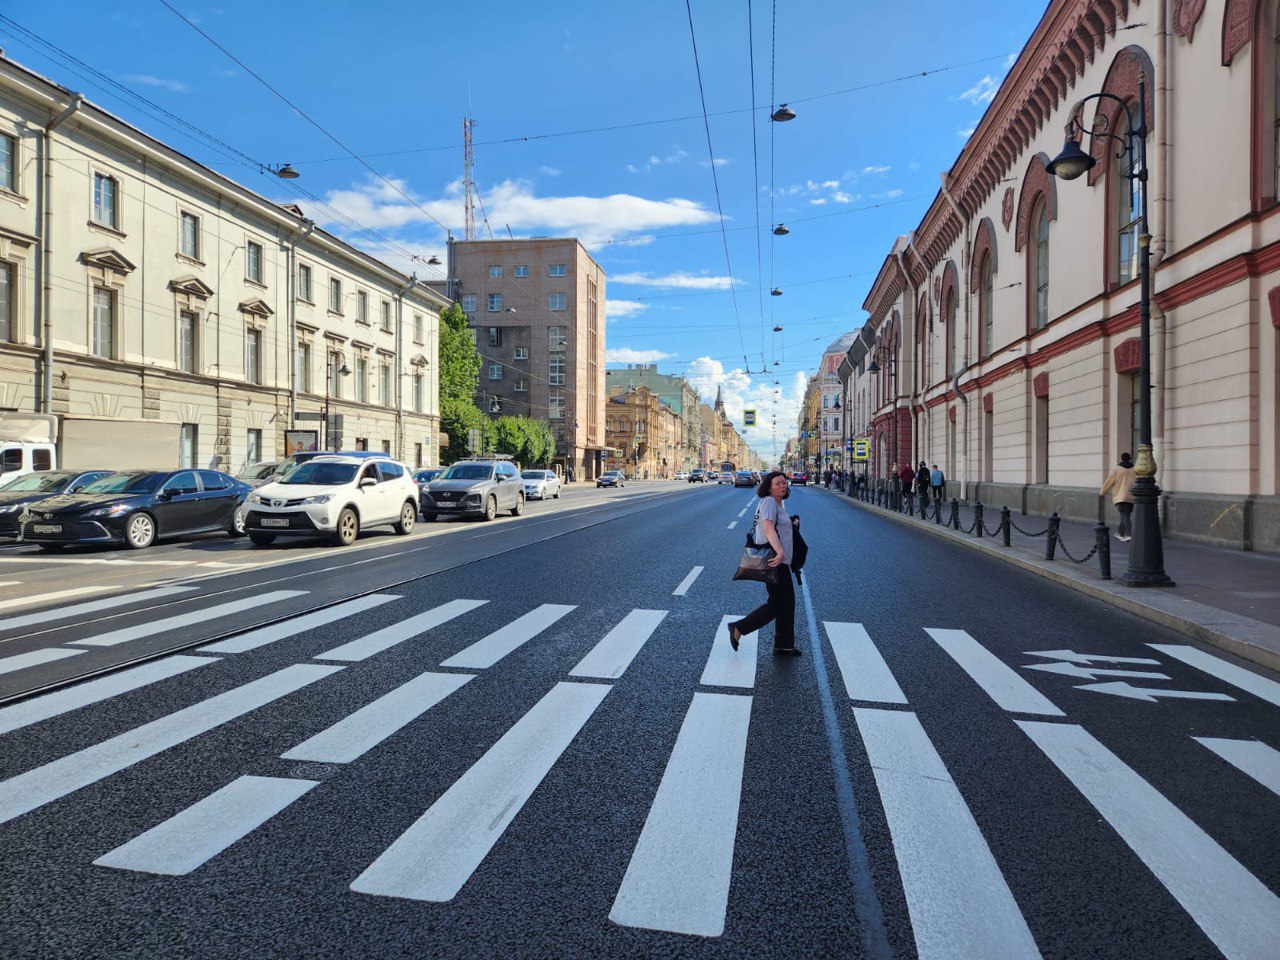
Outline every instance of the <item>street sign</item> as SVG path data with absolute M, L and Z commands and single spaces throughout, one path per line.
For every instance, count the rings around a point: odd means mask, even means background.
M 468 449 L 474 454 L 480 452 L 480 430 L 477 428 L 471 428 L 468 432 Z
M 869 462 L 870 448 L 868 439 L 855 439 L 853 442 L 853 455 L 852 459 L 856 462 Z
M 755 426 L 756 424 L 757 411 L 754 409 L 746 409 L 744 412 L 744 426 Z
M 300 411 L 295 413 L 294 419 L 297 421 L 322 421 L 324 417 L 323 412 L 304 412 Z

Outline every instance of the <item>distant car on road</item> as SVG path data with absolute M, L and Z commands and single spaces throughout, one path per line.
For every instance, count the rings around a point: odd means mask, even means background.
M 741 470 L 734 473 L 732 482 L 734 487 L 745 486 L 751 487 L 757 484 L 754 473 L 751 471 Z
M 687 477 L 689 483 L 702 482 L 706 482 L 708 477 L 707 471 L 703 468 L 694 468 Z
M 560 481 L 558 477 L 553 471 L 540 469 L 530 469 L 521 473 L 526 498 L 543 500 L 549 497 L 558 499 L 560 495 Z
M 791 472 L 790 478 L 791 484 L 802 485 L 808 485 L 808 477 L 807 473 L 800 471 Z
M 601 475 L 597 480 L 597 488 L 608 487 L 624 488 L 625 484 L 625 474 L 621 471 L 610 471 Z
M 509 509 L 512 516 L 520 516 L 524 510 L 526 496 L 522 480 L 514 465 L 508 460 L 476 458 L 455 463 L 427 485 L 428 500 L 422 504 L 425 520 L 432 521 L 441 515 L 477 515 L 487 522 L 493 520 L 500 509 Z
M 248 466 L 238 474 L 236 478 L 256 488 L 263 485 L 281 474 L 284 461 L 257 462 Z
M 444 468 L 421 468 L 414 472 L 413 477 L 419 488 L 419 499 L 420 511 L 427 500 L 427 485 L 432 481 L 439 478 L 444 472 Z
M 686 481 L 689 479 L 690 475 L 687 471 L 679 471 L 674 475 L 674 479 L 677 481 L 685 480 Z
M 108 470 L 82 471 L 60 470 L 21 475 L 13 478 L 0 489 L 0 539 L 16 537 L 18 533 L 17 515 L 28 505 L 42 501 L 59 494 L 72 494 L 80 492 L 86 486 L 116 472 Z

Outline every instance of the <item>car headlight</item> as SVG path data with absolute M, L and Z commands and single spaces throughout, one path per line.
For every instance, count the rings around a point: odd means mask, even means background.
M 16 512 L 22 509 L 23 504 L 16 504 L 12 505 L 0 505 L 0 515 Z
M 329 494 L 324 494 L 306 498 L 301 501 L 301 505 L 319 505 L 327 503 L 331 500 L 333 495 Z
M 132 508 L 127 504 L 118 504 L 110 506 L 97 508 L 86 512 L 84 515 L 86 518 L 93 517 L 115 517 L 127 512 Z
M 266 502 L 265 498 L 256 493 L 251 493 L 247 498 L 250 503 L 259 504 L 265 504 Z
M 481 499 L 482 494 L 478 493 L 469 493 L 466 499 L 471 502 L 475 502 L 478 503 Z

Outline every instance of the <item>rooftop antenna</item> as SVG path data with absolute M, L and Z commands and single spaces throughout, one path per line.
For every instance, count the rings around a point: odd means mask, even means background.
M 474 122 L 469 112 L 463 119 L 464 159 L 464 201 L 465 219 L 464 240 L 471 241 L 476 240 L 475 211 L 475 185 L 473 175 L 474 158 L 473 149 L 473 137 L 472 133 Z

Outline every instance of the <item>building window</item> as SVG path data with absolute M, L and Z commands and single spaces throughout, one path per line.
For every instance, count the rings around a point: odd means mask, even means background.
M 424 343 L 424 318 L 422 314 L 415 313 L 413 316 L 413 336 L 414 342 L 419 344 Z
M 493 347 L 501 346 L 502 342 L 502 328 L 498 327 L 487 327 L 488 346 Z
M 196 260 L 200 260 L 200 217 L 184 211 L 180 215 L 180 242 L 179 251 L 183 256 Z
M 528 347 L 514 347 L 514 359 L 519 361 L 528 360 Z
M 422 413 L 424 404 L 423 400 L 424 382 L 424 376 L 420 373 L 414 373 L 412 381 L 412 392 L 413 408 L 415 412 Z
M 984 256 L 980 272 L 979 299 L 979 322 L 982 333 L 982 357 L 989 356 L 993 350 L 994 340 L 993 298 L 994 288 L 994 270 L 990 253 Z
M 565 382 L 565 359 L 563 355 L 556 355 L 549 358 L 549 384 L 557 386 L 562 386 Z
M 328 309 L 332 312 L 341 314 L 342 310 L 342 287 L 341 280 L 337 278 L 330 278 L 329 283 L 329 305 Z
M 311 344 L 301 340 L 297 345 L 295 379 L 295 385 L 298 392 L 308 393 L 312 392 L 311 375 Z
M 492 381 L 499 381 L 503 379 L 503 367 L 501 363 L 490 363 L 488 369 L 488 379 Z
M 488 401 L 488 411 L 491 413 L 500 413 L 502 409 L 501 398 L 497 397 L 490 397 Z
M 342 399 L 343 394 L 342 385 L 343 378 L 340 372 L 343 365 L 340 352 L 331 349 L 327 356 L 327 378 L 326 393 L 336 399 Z
M 16 192 L 17 185 L 16 180 L 16 139 L 7 135 L 0 135 L 0 186 L 7 190 Z
M 192 469 L 197 466 L 198 446 L 198 428 L 196 424 L 182 423 L 180 430 L 180 462 L 179 467 L 183 469 Z
M 392 406 L 393 401 L 392 392 L 392 368 L 389 362 L 382 362 L 379 369 L 380 402 L 383 406 L 388 407 Z
M 513 269 L 513 277 L 522 279 L 528 277 L 528 265 L 515 265 Z
M 464 295 L 461 302 L 462 308 L 465 313 L 472 314 L 477 311 L 477 295 Z
M 189 311 L 181 311 L 179 317 L 178 358 L 178 368 L 181 372 L 190 373 L 197 372 L 198 355 L 198 317 L 196 313 Z
M 1040 329 L 1047 325 L 1049 318 L 1048 298 L 1049 280 L 1049 224 L 1047 203 L 1042 199 L 1038 205 L 1033 218 L 1035 241 L 1033 278 L 1034 302 L 1034 329 Z
M 114 229 L 118 228 L 118 206 L 117 202 L 118 184 L 114 178 L 100 173 L 94 175 L 93 216 L 94 221 Z
M 298 298 L 309 303 L 313 301 L 312 276 L 312 269 L 309 265 L 303 264 L 299 264 L 298 271 Z
M 14 316 L 14 310 L 15 266 L 10 263 L 0 263 L 0 342 L 10 342 L 14 340 L 15 327 Z
M 356 295 L 357 297 L 357 322 L 364 324 L 369 324 L 368 313 L 368 295 L 366 291 L 362 290 L 358 290 Z
M 246 465 L 251 465 L 262 461 L 262 430 L 259 428 L 252 428 L 247 430 L 246 459 Z
M 556 420 L 563 420 L 565 415 L 565 404 L 563 391 L 558 389 L 553 389 L 549 391 L 548 406 L 548 413 L 549 419 Z
M 246 333 L 245 366 L 245 378 L 248 383 L 257 384 L 262 383 L 261 358 L 261 345 L 262 337 L 261 332 L 255 329 L 249 329 Z
M 503 269 L 501 265 L 490 265 L 488 268 L 488 276 L 491 278 L 501 278 L 503 275 Z
M 1134 146 L 1115 166 L 1118 178 L 1114 185 L 1117 198 L 1116 219 L 1116 255 L 1115 274 L 1117 283 L 1123 284 L 1137 277 L 1141 213 L 1141 189 L 1139 179 L 1141 168 L 1137 155 L 1136 145 L 1130 137 L 1129 143 Z
M 566 295 L 562 293 L 553 293 L 548 296 L 548 308 L 553 311 L 564 311 L 566 308 Z
M 1126 419 L 1122 436 L 1128 444 L 1127 450 L 1121 452 L 1129 452 L 1131 456 L 1135 456 L 1140 443 L 1141 399 L 1140 374 L 1122 375 L 1123 392 L 1127 400 Z
M 953 288 L 946 293 L 945 319 L 947 344 L 947 368 L 946 373 L 949 378 L 954 374 L 956 369 L 955 358 L 960 332 L 957 328 L 957 299 Z
M 357 402 L 368 403 L 369 378 L 368 359 L 363 356 L 358 356 L 355 361 L 354 377 L 355 387 L 355 398 Z
M 381 330 L 388 332 L 392 332 L 392 323 L 391 302 L 383 300 L 380 305 L 381 323 Z
M 528 391 L 528 381 L 524 378 L 516 378 L 514 385 L 514 392 L 523 393 Z
M 415 469 L 421 468 L 423 464 L 422 453 L 422 443 L 414 443 L 414 457 Z
M 386 454 L 391 454 L 391 441 L 385 439 L 381 441 L 382 452 Z M 398 467 L 393 475 L 397 476 L 401 475 Z M 380 468 L 380 474 L 382 471 Z
M 116 306 L 115 294 L 112 290 L 96 286 L 93 291 L 92 312 L 92 354 L 98 357 L 110 359 L 114 357 L 115 312 Z
M 259 284 L 263 283 L 263 246 L 253 241 L 247 241 L 246 246 L 246 275 L 247 279 Z
M 567 274 L 567 268 L 566 264 L 550 264 L 548 268 L 548 277 L 565 277 Z
M 549 351 L 554 352 L 564 351 L 565 347 L 564 328 L 559 326 L 548 326 L 548 347 Z
M 503 309 L 503 295 L 499 294 L 489 294 L 487 300 L 487 306 L 488 312 L 501 312 Z

